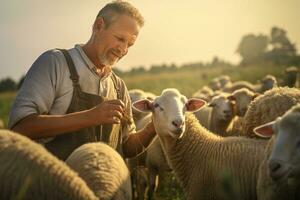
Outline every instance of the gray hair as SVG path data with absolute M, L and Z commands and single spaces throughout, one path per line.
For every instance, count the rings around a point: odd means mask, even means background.
M 129 3 L 121 0 L 116 0 L 112 2 L 105 5 L 99 12 L 97 16 L 97 18 L 100 17 L 102 17 L 106 25 L 106 28 L 110 26 L 117 18 L 118 16 L 122 15 L 126 15 L 136 20 L 136 21 L 139 25 L 141 28 L 144 24 L 144 19 L 138 10 L 138 9 Z

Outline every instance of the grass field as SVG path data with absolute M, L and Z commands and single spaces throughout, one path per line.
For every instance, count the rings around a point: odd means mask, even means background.
M 2 119 L 4 123 L 5 127 L 7 127 L 8 115 L 14 99 L 16 94 L 15 92 L 7 92 L 5 93 L 0 93 L 0 119 Z
M 262 79 L 266 74 L 271 74 L 277 77 L 277 78 L 281 78 L 285 67 L 274 66 L 269 64 L 270 65 L 263 65 L 244 67 L 225 67 L 201 68 L 194 70 L 182 70 L 168 73 L 166 72 L 158 74 L 152 74 L 148 73 L 143 75 L 131 76 L 124 76 L 123 78 L 127 85 L 128 89 L 138 88 L 147 91 L 152 92 L 156 94 L 160 94 L 163 89 L 170 87 L 174 87 L 178 89 L 187 96 L 191 96 L 196 90 L 201 88 L 202 86 L 206 84 L 214 78 L 220 75 L 229 75 L 233 81 L 240 80 L 245 80 L 254 83 L 258 80 Z

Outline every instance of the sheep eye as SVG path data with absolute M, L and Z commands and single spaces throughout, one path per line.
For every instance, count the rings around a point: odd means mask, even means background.
M 158 108 L 156 107 L 160 108 L 161 111 L 165 110 L 160 106 L 160 105 L 156 103 L 155 105 L 154 103 L 154 108 Z

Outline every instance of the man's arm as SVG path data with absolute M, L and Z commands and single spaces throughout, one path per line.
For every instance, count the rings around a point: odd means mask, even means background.
M 56 136 L 64 133 L 79 130 L 86 127 L 93 126 L 101 124 L 116 124 L 120 123 L 122 117 L 124 112 L 124 105 L 122 101 L 118 100 L 110 100 L 104 102 L 93 108 L 88 110 L 62 115 L 32 115 L 28 116 L 23 119 L 12 128 L 13 131 L 20 133 L 34 139 Z
M 144 151 L 152 141 L 156 134 L 154 127 L 153 122 L 151 122 L 139 131 L 133 134 L 129 134 L 129 135 L 126 141 L 124 141 L 123 145 L 123 149 L 124 157 L 127 158 L 136 156 Z

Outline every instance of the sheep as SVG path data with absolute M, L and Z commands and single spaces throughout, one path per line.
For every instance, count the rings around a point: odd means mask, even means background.
M 65 200 L 69 199 L 75 200 L 98 199 L 81 178 L 64 163 L 49 153 L 44 147 L 21 135 L 8 130 L 0 130 L 0 199 L 50 199 Z
M 268 91 L 256 98 L 251 102 L 247 111 L 244 117 L 244 121 L 242 125 L 242 135 L 249 137 L 256 137 L 253 131 L 254 128 L 262 124 L 275 120 L 279 116 L 283 115 L 290 108 L 300 102 L 300 90 L 296 88 L 278 87 Z
M 244 120 L 244 116 L 246 112 L 251 101 L 255 99 L 259 94 L 251 91 L 245 88 L 243 88 L 235 91 L 230 95 L 227 98 L 231 101 L 232 101 L 235 106 L 235 112 L 236 116 L 232 119 L 226 130 L 226 134 L 223 136 L 238 136 L 242 134 L 242 124 Z
M 234 107 L 233 102 L 227 99 L 228 94 L 224 93 L 222 93 L 212 98 L 211 102 L 204 108 L 195 113 L 195 115 L 199 121 L 203 126 L 207 128 L 214 133 L 221 135 L 225 135 L 224 134 L 234 115 Z
M 256 88 L 256 92 L 263 93 L 268 90 L 269 90 L 278 86 L 278 84 L 276 78 L 272 75 L 266 75 L 260 82 L 262 83 Z
M 202 100 L 198 99 L 188 99 L 182 95 L 175 89 L 165 89 L 162 94 L 153 101 L 147 100 L 140 100 L 132 105 L 137 109 L 146 112 L 152 112 L 152 119 L 167 159 L 177 178 L 180 182 L 186 194 L 187 200 L 210 199 L 223 199 L 225 198 L 220 190 L 222 182 L 226 177 L 230 176 L 229 182 L 235 199 L 256 199 L 256 183 L 259 164 L 262 159 L 266 141 L 246 138 L 242 137 L 227 137 L 225 138 L 215 135 L 201 126 L 193 115 L 185 113 L 189 111 L 196 111 L 206 103 Z
M 144 185 L 148 182 L 148 190 L 147 195 L 149 199 L 152 199 L 155 189 L 160 190 L 163 186 L 163 176 L 165 171 L 169 171 L 171 170 L 162 151 L 161 145 L 157 138 L 154 138 L 151 144 L 144 153 L 135 158 L 128 159 L 128 165 L 131 171 L 133 187 L 133 191 L 138 198 L 144 198 L 146 190 Z M 151 121 L 151 113 L 146 113 L 138 111 L 133 109 L 134 120 L 136 125 L 136 129 L 139 130 Z M 149 93 L 143 91 L 138 89 L 134 89 L 129 91 L 130 97 L 133 102 L 143 99 L 148 99 L 152 100 L 156 95 Z M 158 184 L 156 181 L 156 177 L 158 177 Z M 147 173 L 147 177 L 143 175 Z M 143 185 L 140 188 L 139 184 Z
M 231 78 L 227 75 L 223 75 L 217 78 L 220 84 L 220 88 L 222 89 L 226 87 L 230 87 L 232 84 Z
M 135 170 L 136 183 L 135 188 L 136 193 L 133 199 L 144 200 L 146 197 L 147 199 L 147 191 L 146 193 L 148 186 L 149 188 L 149 174 L 148 169 L 144 166 L 137 166 Z
M 147 149 L 146 153 L 145 163 L 148 170 L 149 176 L 149 181 L 148 198 L 152 200 L 154 192 L 155 191 L 159 192 L 163 187 L 164 182 L 165 172 L 169 172 L 172 170 L 169 165 L 163 152 L 161 144 L 159 141 L 158 137 L 155 137 L 150 147 Z M 157 185 L 156 182 L 156 176 L 158 179 Z
M 282 86 L 295 87 L 296 85 L 297 78 L 298 74 L 298 68 L 293 66 L 289 67 L 285 69 L 282 85 Z
M 260 94 L 256 93 L 255 93 L 245 88 L 243 88 L 235 91 L 230 95 L 227 97 L 230 101 L 234 101 L 235 107 L 236 108 L 235 111 L 237 116 L 242 117 L 244 116 L 246 112 L 251 101 L 255 99 Z
M 142 129 L 147 123 L 151 121 L 151 114 L 148 113 L 144 113 L 136 111 L 137 110 L 132 110 L 134 122 L 135 122 L 136 128 L 138 130 Z M 131 89 L 133 90 L 129 90 L 129 94 L 131 101 L 132 102 L 139 101 L 137 100 L 149 98 L 150 99 L 154 99 L 153 94 L 144 92 L 143 90 L 137 89 Z
M 209 102 L 214 94 L 214 91 L 210 88 L 207 86 L 203 86 L 200 90 L 196 91 L 193 95 L 192 93 L 192 97 L 199 98 L 200 98 L 208 102 L 208 100 Z
M 146 190 L 145 191 L 146 187 L 139 187 L 139 184 L 143 184 L 148 183 L 148 179 L 149 181 L 148 175 L 146 176 L 139 176 L 139 174 L 143 174 L 148 173 L 147 171 L 140 173 L 141 171 L 145 170 L 145 165 L 146 153 L 142 153 L 136 157 L 128 159 L 127 160 L 127 164 L 129 169 L 131 173 L 132 187 L 132 191 L 134 198 L 140 198 L 138 199 L 144 198 Z M 147 123 L 151 121 L 151 113 L 145 113 L 132 109 L 133 116 L 134 122 L 136 126 L 136 130 L 139 130 L 143 128 Z M 147 99 L 148 95 L 145 91 L 138 89 L 132 89 L 130 90 L 129 91 L 129 95 L 132 103 L 133 102 L 143 99 Z M 152 99 L 152 97 L 148 98 Z
M 88 143 L 81 146 L 74 150 L 71 154 L 66 160 L 66 164 L 70 166 L 70 168 L 77 172 L 79 176 L 83 179 L 92 190 L 99 199 L 108 200 L 132 200 L 131 187 L 130 174 L 128 169 L 124 161 L 120 155 L 113 149 L 109 146 L 100 142 L 96 143 Z
M 300 138 L 299 132 L 300 128 L 300 103 L 288 110 L 282 117 L 278 117 L 277 120 L 268 123 L 255 128 L 254 132 L 260 136 L 267 137 L 272 137 L 269 142 L 265 152 L 265 157 L 259 168 L 259 173 L 257 189 L 258 197 L 259 200 L 279 200 L 288 198 L 289 199 L 300 199 L 300 158 L 299 154 L 300 146 L 299 144 Z
M 257 89 L 255 89 L 256 86 L 251 83 L 247 81 L 237 81 L 235 82 L 234 82 L 230 85 L 225 87 L 222 91 L 225 92 L 233 92 L 239 89 L 245 88 L 253 92 Z M 261 87 L 259 86 L 258 86 L 259 88 Z
M 208 85 L 209 85 L 209 87 L 214 91 L 222 89 L 221 88 L 221 86 L 219 80 L 216 78 L 214 78 L 214 79 L 210 81 Z
M 258 81 L 261 83 L 255 85 L 247 81 L 237 81 L 230 84 L 225 85 L 225 87 L 221 90 L 224 92 L 234 92 L 234 91 L 239 89 L 246 88 L 251 91 L 254 92 L 263 93 L 266 91 L 278 86 L 278 84 L 276 78 L 272 75 L 266 75 L 266 76 L 262 78 L 262 80 Z

